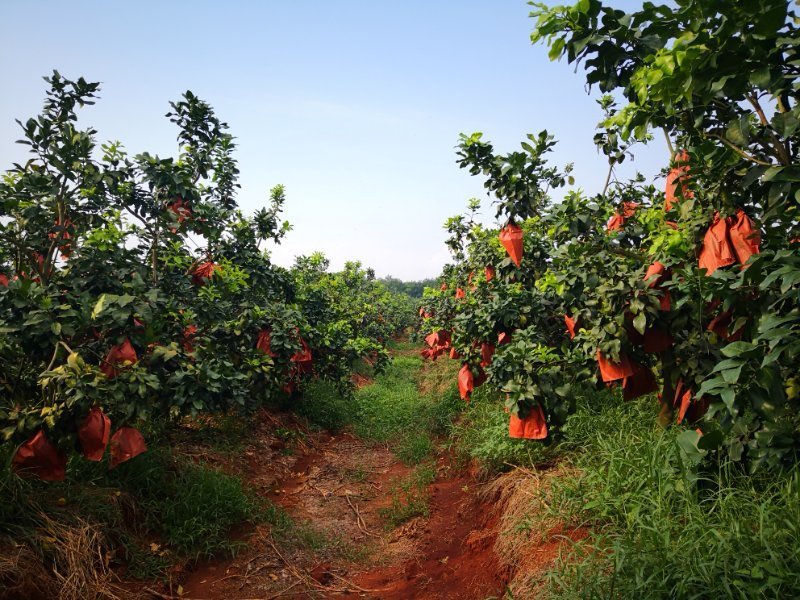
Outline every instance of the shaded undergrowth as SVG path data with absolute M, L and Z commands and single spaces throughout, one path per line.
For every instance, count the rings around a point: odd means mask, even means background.
M 205 452 L 225 457 L 245 448 L 250 429 L 241 418 L 231 416 L 191 423 L 191 427 L 170 431 L 150 429 L 147 433 L 149 451 L 109 471 L 107 460 L 94 464 L 75 456 L 69 460 L 66 481 L 50 483 L 20 478 L 10 472 L 10 454 L 0 457 L 0 580 L 0 597 L 51 597 L 51 591 L 64 585 L 62 580 L 85 581 L 79 590 L 58 597 L 114 597 L 110 568 L 130 579 L 168 580 L 177 567 L 188 566 L 202 558 L 234 554 L 244 545 L 241 535 L 255 524 L 268 523 L 278 543 L 313 549 L 332 542 L 302 524 L 294 523 L 284 511 L 253 491 L 243 479 L 205 460 Z M 27 588 L 35 568 L 38 589 Z M 102 578 L 105 588 L 96 583 Z

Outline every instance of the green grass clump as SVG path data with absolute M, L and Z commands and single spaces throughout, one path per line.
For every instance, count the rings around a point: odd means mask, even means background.
M 745 598 L 800 597 L 800 481 L 797 470 L 754 477 L 743 472 L 740 466 L 718 459 L 696 467 L 683 455 L 677 440 L 683 428 L 662 429 L 656 425 L 657 404 L 652 398 L 626 403 L 611 394 L 593 392 L 578 400 L 578 409 L 565 426 L 564 459 L 574 464 L 576 474 L 555 480 L 548 501 L 552 514 L 574 525 L 590 525 L 592 532 L 574 553 L 565 555 L 549 575 L 550 590 L 556 598 Z
M 318 380 L 309 384 L 304 391 L 303 396 L 294 409 L 299 414 L 307 419 L 311 423 L 336 434 L 354 420 L 354 404 L 352 399 L 343 396 L 332 383 L 322 380 Z
M 108 544 L 125 563 L 127 571 L 132 577 L 153 578 L 162 576 L 176 560 L 189 561 L 235 551 L 238 545 L 229 538 L 233 529 L 248 522 L 280 522 L 281 516 L 275 508 L 248 491 L 241 480 L 204 463 L 195 463 L 183 458 L 175 458 L 168 447 L 154 446 L 143 454 L 109 471 L 106 462 L 92 463 L 76 456 L 69 461 L 65 482 L 51 483 L 22 479 L 10 472 L 8 457 L 4 457 L 0 471 L 0 490 L 11 502 L 0 502 L 0 536 L 26 543 L 44 556 L 39 532 L 44 521 L 53 521 L 67 528 L 87 523 L 99 531 Z M 154 543 L 159 550 L 150 547 Z
M 429 432 L 425 431 L 415 431 L 405 436 L 396 443 L 395 452 L 400 459 L 407 465 L 415 465 L 420 463 L 427 458 L 432 455 L 435 449 L 435 444 Z
M 178 554 L 195 558 L 212 556 L 216 554 L 233 552 L 237 545 L 229 540 L 229 534 L 234 527 L 245 522 L 255 522 L 259 515 L 259 502 L 247 492 L 238 478 L 201 464 L 186 464 L 179 467 L 163 490 L 141 499 L 140 507 L 149 514 L 157 512 L 156 522 L 152 522 L 153 529 L 160 531 L 166 544 Z
M 380 510 L 380 515 L 387 521 L 387 528 L 391 529 L 415 517 L 429 515 L 429 509 L 430 495 L 428 487 L 435 479 L 435 469 L 430 465 L 420 465 L 406 477 L 394 482 L 391 487 L 391 505 Z
M 435 450 L 435 436 L 443 433 L 457 411 L 461 409 L 453 378 L 448 389 L 442 393 L 437 389 L 431 389 L 426 393 L 420 390 L 421 378 L 432 369 L 444 368 L 444 363 L 424 364 L 418 356 L 399 355 L 394 358 L 383 373 L 377 377 L 374 383 L 357 391 L 354 398 L 353 430 L 362 438 L 388 444 L 393 447 L 400 459 L 408 465 L 417 465 L 429 458 Z
M 513 439 L 508 436 L 509 416 L 505 412 L 501 401 L 484 386 L 475 390 L 460 419 L 451 426 L 451 436 L 455 450 L 461 459 L 475 459 L 482 469 L 490 474 L 504 471 L 513 466 L 532 467 L 551 458 L 553 454 L 551 447 L 537 441 Z

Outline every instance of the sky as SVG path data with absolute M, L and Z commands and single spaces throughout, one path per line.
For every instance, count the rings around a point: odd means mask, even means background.
M 575 185 L 592 194 L 601 190 L 608 166 L 591 142 L 601 113 L 595 102 L 599 92 L 586 93 L 583 69 L 548 60 L 546 47 L 529 43 L 533 23 L 525 0 L 350 0 L 176 1 L 3 0 L 0 4 L 0 68 L 4 82 L 0 100 L 0 169 L 26 159 L 25 147 L 14 143 L 21 136 L 15 118 L 24 120 L 39 113 L 46 85 L 42 78 L 56 68 L 63 76 L 102 82 L 99 102 L 81 111 L 79 124 L 98 129 L 98 142 L 120 140 L 131 154 L 147 151 L 162 156 L 177 155 L 176 130 L 164 116 L 173 101 L 188 89 L 210 103 L 237 139 L 241 189 L 237 200 L 246 214 L 268 204 L 270 187 L 280 183 L 286 186 L 287 201 L 284 216 L 294 227 L 280 245 L 271 249 L 275 263 L 290 267 L 296 256 L 322 251 L 336 270 L 349 260 L 358 260 L 382 275 L 414 280 L 436 276 L 448 260 L 443 223 L 449 217 L 463 212 L 470 197 L 483 199 L 482 221 L 492 225 L 494 213 L 480 179 L 457 167 L 455 149 L 459 134 L 481 131 L 500 153 L 517 150 L 527 134 L 546 129 L 560 141 L 551 159 L 556 166 L 574 162 Z M 622 175 L 638 170 L 653 178 L 669 159 L 662 139 L 637 149 L 635 164 L 625 164 Z M 612 5 L 634 11 L 642 2 L 618 0 Z

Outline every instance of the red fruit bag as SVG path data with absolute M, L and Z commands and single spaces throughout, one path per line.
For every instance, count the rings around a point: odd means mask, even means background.
M 459 288 L 456 289 L 456 293 L 455 296 L 457 299 L 461 299 L 465 297 L 465 293 L 463 289 L 459 287 Z
M 193 339 L 197 332 L 197 327 L 194 325 L 189 325 L 184 329 L 183 336 L 183 343 L 182 343 L 184 350 L 188 353 L 194 352 Z
M 635 202 L 623 202 L 621 210 L 614 214 L 609 220 L 606 227 L 608 232 L 621 230 L 628 219 L 634 215 L 639 205 Z
M 523 232 L 520 227 L 513 223 L 509 223 L 500 231 L 499 240 L 516 266 L 519 267 L 523 256 Z
M 721 313 L 709 322 L 706 330 L 714 332 L 719 337 L 729 342 L 739 341 L 741 339 L 744 329 L 743 325 L 738 331 L 732 333 L 728 332 L 733 319 L 732 312 L 729 310 Z
M 679 410 L 676 418 L 676 422 L 679 423 L 683 420 L 691 404 L 693 395 L 691 389 L 684 386 L 683 380 L 679 380 L 675 391 L 675 395 L 673 403 L 673 407 L 679 405 Z
M 537 440 L 546 438 L 548 434 L 547 426 L 544 414 L 541 406 L 537 404 L 535 408 L 531 410 L 529 414 L 522 419 L 512 413 L 509 422 L 509 437 L 519 439 L 532 439 Z
M 78 437 L 84 457 L 91 461 L 101 461 L 110 439 L 111 422 L 108 416 L 104 414 L 100 408 L 94 407 L 90 411 L 78 429 Z
M 674 340 L 670 333 L 660 328 L 654 327 L 646 330 L 643 336 L 643 345 L 646 353 L 659 353 L 664 351 L 671 347 L 674 341 Z
M 438 332 L 431 332 L 433 333 L 429 334 L 425 337 L 425 341 L 428 346 L 432 348 L 438 344 Z
M 60 481 L 64 479 L 67 459 L 65 454 L 61 453 L 46 437 L 41 429 L 18 448 L 12 460 L 12 470 L 20 476 L 33 476 L 46 481 Z
M 463 400 L 468 401 L 474 388 L 474 378 L 471 370 L 468 365 L 464 364 L 458 374 L 458 384 L 460 395 Z
M 310 349 L 305 341 L 301 337 L 300 339 L 301 349 L 291 356 L 290 361 L 295 364 L 296 369 L 301 373 L 308 373 L 311 371 L 313 358 Z
M 190 219 L 192 214 L 190 209 L 188 203 L 181 198 L 177 198 L 168 205 L 169 210 L 174 213 L 177 221 L 180 224 L 186 220 Z M 176 229 L 172 229 L 172 232 L 175 233 Z
M 606 383 L 611 382 L 633 376 L 636 372 L 636 368 L 633 363 L 629 360 L 627 356 L 621 353 L 619 363 L 615 363 L 605 358 L 599 350 L 597 352 L 597 361 L 599 366 L 602 381 Z
M 677 384 L 673 401 L 673 406 L 678 408 L 678 412 L 676 416 L 676 422 L 681 423 L 685 419 L 689 422 L 695 422 L 701 419 L 708 410 L 710 403 L 707 398 L 694 399 L 692 390 L 680 379 Z M 702 436 L 702 431 L 697 430 Z
M 511 343 L 512 339 L 511 340 L 512 337 L 511 333 L 505 332 L 500 332 L 498 336 L 497 345 L 504 345 L 510 343 Z
M 65 242 L 59 246 L 59 248 L 62 258 L 68 259 L 71 254 L 72 248 L 71 242 L 68 241 L 71 240 L 72 236 L 69 230 L 73 228 L 72 222 L 67 218 L 64 222 L 63 229 L 58 232 L 50 232 L 48 235 L 49 239 L 55 239 L 64 240 Z M 55 224 L 56 227 L 60 227 L 62 222 L 58 219 L 56 219 Z
M 665 311 L 671 311 L 671 296 L 669 290 L 663 290 L 661 294 L 660 303 L 660 310 Z
M 256 346 L 257 349 L 273 358 L 277 356 L 271 349 L 271 332 L 266 329 L 262 329 L 259 333 Z
M 576 322 L 573 318 L 568 315 L 564 315 L 564 318 L 568 334 L 569 334 L 571 339 L 574 339 L 575 336 Z
M 623 381 L 623 396 L 624 400 L 631 400 L 653 392 L 657 391 L 658 387 L 655 377 L 650 369 L 639 365 L 635 365 L 635 373 L 631 376 L 626 377 Z
M 9 282 L 8 277 L 4 274 L 0 273 L 0 285 L 5 286 L 3 287 L 8 287 Z
M 480 365 L 483 367 L 487 367 L 491 364 L 493 355 L 495 351 L 495 346 L 488 342 L 483 342 L 481 345 L 481 360 Z
M 733 264 L 736 260 L 733 249 L 729 239 L 729 225 L 727 219 L 720 219 L 718 214 L 714 216 L 714 220 L 704 236 L 703 244 L 699 258 L 699 267 L 707 270 L 706 274 L 710 275 L 718 268 Z
M 688 187 L 687 183 L 690 179 L 689 172 L 689 155 L 685 150 L 675 155 L 675 165 L 670 171 L 666 179 L 665 202 L 665 211 L 672 210 L 677 200 L 676 196 L 678 185 L 681 184 L 681 194 L 683 199 L 690 199 L 694 197 L 693 193 Z
M 139 431 L 132 427 L 122 427 L 115 432 L 110 441 L 110 449 L 111 455 L 110 468 L 114 468 L 120 464 L 133 458 L 145 452 L 147 449 L 144 439 Z
M 618 214 L 614 214 L 607 223 L 606 228 L 608 232 L 618 231 L 622 230 L 626 220 L 622 215 Z
M 728 217 L 730 238 L 736 258 L 743 266 L 753 254 L 759 254 L 760 250 L 761 237 L 759 231 L 753 227 L 753 222 L 745 213 L 742 209 L 737 209 L 735 217 Z
M 441 330 L 432 333 L 425 337 L 425 341 L 431 348 L 435 348 L 439 346 L 449 347 L 450 341 L 450 335 L 448 331 Z
M 213 274 L 220 267 L 211 261 L 207 261 L 197 265 L 192 272 L 192 280 L 197 285 L 204 285 L 212 278 Z
M 116 365 L 123 365 L 127 362 L 133 364 L 137 362 L 138 358 L 136 352 L 129 339 L 126 338 L 123 343 L 112 347 L 101 366 L 101 371 L 110 379 L 114 378 L 120 373 Z
M 648 288 L 654 288 L 662 283 L 666 278 L 666 267 L 658 261 L 654 261 L 648 268 L 644 277 L 644 280 L 647 284 Z
M 487 282 L 490 282 L 495 277 L 496 273 L 495 268 L 492 266 L 486 266 L 484 270 L 485 278 Z

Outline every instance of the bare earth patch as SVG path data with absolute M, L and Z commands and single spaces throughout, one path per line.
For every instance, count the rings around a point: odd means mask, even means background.
M 202 562 L 183 578 L 182 598 L 216 598 L 337 597 L 347 592 L 370 598 L 481 598 L 501 595 L 505 583 L 499 575 L 493 549 L 497 521 L 487 505 L 478 500 L 478 485 L 469 474 L 453 472 L 448 456 L 439 457 L 436 479 L 429 487 L 431 516 L 412 519 L 390 531 L 379 511 L 391 505 L 392 485 L 413 471 L 402 463 L 385 446 L 364 442 L 349 434 L 303 433 L 300 444 L 282 443 L 279 434 L 299 425 L 289 415 L 265 417 L 264 426 L 255 433 L 251 444 L 241 455 L 222 461 L 221 466 L 241 473 L 258 491 L 283 508 L 298 525 L 306 544 L 278 543 L 270 526 L 261 526 L 239 536 L 246 546 L 236 557 Z M 291 447 L 297 454 L 286 453 Z

